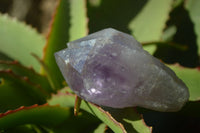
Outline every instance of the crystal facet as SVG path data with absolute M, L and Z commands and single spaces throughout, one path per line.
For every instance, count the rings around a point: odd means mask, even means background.
M 56 61 L 66 81 L 73 91 L 84 100 L 92 102 L 99 105 L 117 108 L 121 108 L 135 106 L 139 106 L 159 111 L 178 111 L 189 98 L 189 94 L 188 89 L 184 83 L 179 79 L 173 71 L 147 52 L 143 50 L 142 46 L 131 36 L 111 28 L 108 28 L 92 34 L 80 39 L 68 43 L 68 48 L 55 53 Z

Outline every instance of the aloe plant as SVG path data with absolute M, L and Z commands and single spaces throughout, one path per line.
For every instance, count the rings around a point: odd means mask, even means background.
M 167 0 L 163 1 L 153 0 L 145 1 L 127 0 L 123 1 L 117 0 L 109 0 L 111 1 L 99 0 L 95 1 L 89 0 L 59 0 L 52 21 L 46 41 L 44 36 L 36 32 L 36 30 L 4 14 L 0 14 L 0 113 L 0 132 L 62 132 L 90 132 L 101 133 L 105 132 L 128 133 L 136 132 L 140 133 L 161 132 L 171 132 L 186 131 L 191 132 L 196 130 L 195 128 L 191 129 L 187 128 L 194 122 L 199 124 L 199 118 L 200 106 L 199 102 L 200 92 L 200 74 L 199 69 L 200 39 L 200 24 L 198 20 L 200 12 L 199 8 L 200 4 L 199 0 Z M 179 78 L 183 80 L 189 89 L 190 95 L 189 102 L 178 112 L 171 113 L 159 112 L 138 107 L 119 109 L 101 107 L 85 101 L 82 101 L 78 115 L 74 117 L 73 110 L 75 102 L 75 95 L 66 84 L 55 62 L 54 53 L 66 47 L 67 42 L 86 36 L 87 34 L 108 27 L 112 27 L 133 35 L 137 40 L 143 44 L 145 50 L 162 60 L 176 73 Z M 182 128 L 176 128 L 172 125 L 176 125 Z

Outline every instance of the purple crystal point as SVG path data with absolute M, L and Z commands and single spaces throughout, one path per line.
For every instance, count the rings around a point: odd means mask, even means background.
M 189 98 L 189 94 L 188 89 L 184 83 L 177 77 L 173 71 L 158 60 L 142 49 L 141 44 L 136 41 L 133 37 L 129 35 L 110 28 L 108 28 L 74 41 L 67 44 L 68 48 L 55 53 L 56 61 L 65 79 L 73 91 L 84 100 L 92 102 L 96 104 L 116 108 L 121 108 L 135 106 L 139 106 L 159 111 L 178 111 Z

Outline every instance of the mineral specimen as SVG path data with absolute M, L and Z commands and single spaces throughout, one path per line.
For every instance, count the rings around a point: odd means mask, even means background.
M 64 77 L 68 84 L 75 93 L 83 99 L 99 105 L 117 108 L 121 108 L 135 106 L 139 106 L 158 111 L 179 111 L 186 101 L 188 101 L 189 95 L 188 89 L 184 83 L 179 79 L 173 71 L 147 52 L 143 50 L 142 46 L 131 36 L 111 28 L 108 28 L 92 34 L 80 39 L 68 43 L 68 48 L 55 53 L 56 61 Z

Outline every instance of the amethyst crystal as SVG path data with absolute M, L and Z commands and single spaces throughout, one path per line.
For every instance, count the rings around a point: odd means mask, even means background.
M 177 77 L 173 71 L 147 52 L 143 50 L 142 46 L 133 37 L 129 35 L 110 28 L 108 28 L 74 41 L 67 44 L 68 48 L 55 53 L 56 61 L 66 81 L 74 92 L 83 99 L 99 105 L 117 108 L 121 108 L 135 106 L 139 106 L 159 111 L 179 111 L 186 101 L 188 101 L 189 95 L 188 89 L 184 83 Z

